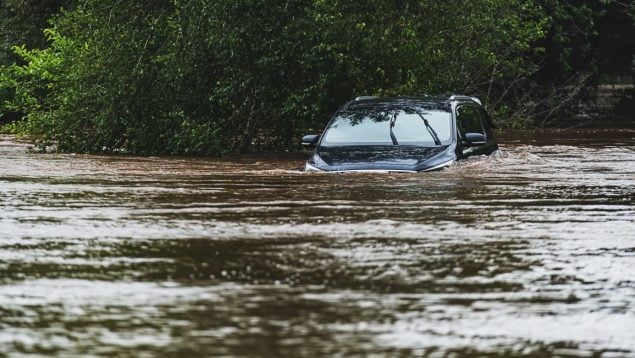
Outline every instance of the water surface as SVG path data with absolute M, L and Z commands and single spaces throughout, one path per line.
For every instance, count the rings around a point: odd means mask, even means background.
M 44 154 L 29 153 L 28 146 L 7 136 L 0 137 L 0 352 L 9 354 L 110 355 L 158 356 L 191 355 L 274 356 L 456 354 L 491 355 L 635 356 L 635 130 L 607 129 L 506 134 L 500 151 L 489 157 L 472 158 L 439 172 L 415 174 L 321 174 L 301 172 L 304 156 L 210 159 Z

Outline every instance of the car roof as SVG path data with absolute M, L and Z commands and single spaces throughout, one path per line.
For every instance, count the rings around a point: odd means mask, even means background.
M 481 102 L 478 98 L 469 96 L 462 95 L 436 96 L 425 95 L 421 96 L 409 96 L 389 97 L 367 96 L 360 96 L 351 101 L 344 106 L 346 108 L 354 107 L 377 106 L 406 105 L 412 105 L 426 107 L 434 107 L 446 109 L 449 109 L 452 102 L 468 102 L 481 105 Z

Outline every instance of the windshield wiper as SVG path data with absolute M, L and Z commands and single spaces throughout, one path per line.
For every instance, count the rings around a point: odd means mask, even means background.
M 432 136 L 435 143 L 435 145 L 441 145 L 441 141 L 440 141 L 436 132 L 429 123 L 429 122 L 421 113 L 417 112 L 417 113 L 422 120 L 423 120 L 426 127 L 431 136 Z
M 390 135 L 393 145 L 398 145 L 398 142 L 396 137 L 394 134 L 393 129 L 395 125 L 397 116 L 397 113 L 395 113 L 392 117 L 390 121 Z

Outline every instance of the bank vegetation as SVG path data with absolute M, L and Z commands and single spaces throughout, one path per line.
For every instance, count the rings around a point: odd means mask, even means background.
M 53 142 L 60 151 L 217 155 L 230 152 L 264 149 L 295 149 L 303 133 L 321 129 L 337 106 L 358 95 L 409 95 L 461 93 L 479 96 L 503 128 L 543 125 L 576 112 L 576 98 L 610 69 L 632 72 L 634 5 L 612 1 L 498 0 L 450 1 L 422 0 L 389 1 L 383 0 L 291 0 L 280 2 L 257 0 L 146 0 L 132 1 L 110 0 L 5 0 L 0 7 L 0 113 L 21 118 L 9 128 L 33 136 L 44 147 Z

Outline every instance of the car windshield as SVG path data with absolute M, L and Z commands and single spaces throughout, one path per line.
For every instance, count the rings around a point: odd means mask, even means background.
M 439 110 L 427 110 L 420 108 L 358 108 L 343 110 L 333 119 L 324 134 L 321 145 L 326 146 L 361 145 L 403 145 L 436 146 L 442 144 L 449 144 L 451 140 L 451 117 L 450 112 Z

